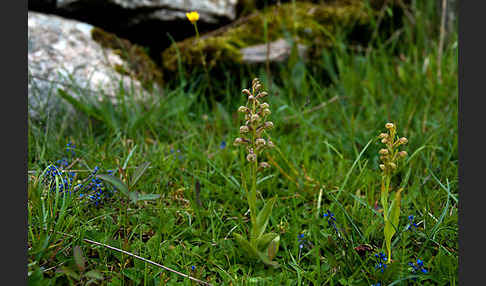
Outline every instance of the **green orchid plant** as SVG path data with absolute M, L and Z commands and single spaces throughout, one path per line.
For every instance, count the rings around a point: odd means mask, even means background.
M 266 132 L 273 128 L 273 123 L 267 120 L 271 113 L 269 104 L 263 101 L 268 94 L 264 91 L 261 83 L 256 77 L 252 82 L 252 86 L 251 90 L 245 89 L 241 92 L 247 97 L 247 102 L 245 106 L 240 106 L 238 112 L 244 114 L 244 124 L 239 128 L 240 136 L 234 140 L 234 145 L 244 147 L 247 153 L 246 158 L 248 164 L 250 188 L 247 187 L 246 179 L 243 177 L 243 186 L 246 192 L 250 212 L 251 224 L 251 228 L 249 232 L 249 240 L 240 234 L 234 233 L 234 237 L 244 251 L 252 257 L 258 259 L 267 265 L 278 268 L 279 264 L 274 259 L 279 248 L 280 236 L 274 232 L 265 233 L 274 204 L 277 200 L 276 196 L 266 201 L 262 209 L 257 212 L 257 175 L 271 166 L 261 159 L 263 153 L 266 149 L 274 147 L 274 144 Z
M 394 198 L 389 203 L 389 195 L 391 191 L 391 179 L 397 169 L 400 160 L 407 156 L 407 151 L 400 151 L 398 147 L 408 142 L 407 138 L 403 137 L 398 137 L 397 132 L 396 125 L 392 123 L 387 123 L 385 126 L 389 133 L 381 133 L 379 137 L 382 143 L 386 145 L 386 147 L 379 150 L 380 159 L 382 162 L 379 166 L 382 172 L 381 189 L 381 203 L 383 207 L 385 247 L 386 247 L 388 260 L 387 263 L 391 263 L 391 240 L 398 227 L 400 211 L 400 206 L 402 187 L 395 192 Z

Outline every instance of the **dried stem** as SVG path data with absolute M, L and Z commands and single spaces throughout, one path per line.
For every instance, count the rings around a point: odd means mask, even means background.
M 438 66 L 438 79 L 440 83 L 442 81 L 441 76 L 441 62 L 443 50 L 444 41 L 445 33 L 445 22 L 446 14 L 447 2 L 446 0 L 442 0 L 442 11 L 441 18 L 440 35 L 438 51 L 438 56 L 437 60 Z
M 118 248 L 105 244 L 95 241 L 89 239 L 83 238 L 83 241 L 87 243 L 96 245 L 120 252 L 148 263 L 154 265 L 163 269 L 184 277 L 204 285 L 212 286 L 213 285 L 209 283 L 198 279 L 186 274 L 180 272 L 150 260 L 137 255 Z M 74 237 L 76 236 L 72 235 L 66 233 L 55 231 L 57 233 L 70 237 Z

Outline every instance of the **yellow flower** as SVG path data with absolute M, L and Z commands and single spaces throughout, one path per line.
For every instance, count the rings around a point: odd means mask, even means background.
M 198 12 L 194 11 L 193 11 L 189 13 L 186 13 L 186 15 L 189 21 L 194 24 L 194 23 L 198 21 L 199 17 L 199 16 Z

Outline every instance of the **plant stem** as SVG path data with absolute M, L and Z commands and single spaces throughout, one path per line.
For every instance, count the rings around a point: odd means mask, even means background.
M 251 222 L 252 226 L 251 228 L 250 243 L 253 244 L 256 239 L 256 229 L 257 225 L 256 218 L 257 217 L 256 210 L 256 181 L 258 161 L 258 157 L 252 162 L 250 162 L 251 178 L 251 187 L 249 196 L 249 204 L 251 216 Z M 256 136 L 256 131 L 253 127 L 250 134 L 250 146 L 256 154 L 256 148 L 255 144 Z M 253 100 L 251 108 L 252 108 L 252 114 L 255 114 L 256 110 L 256 102 L 257 101 Z M 254 88 L 251 95 L 256 96 Z
M 250 208 L 251 222 L 252 226 L 251 231 L 250 243 L 254 244 L 253 243 L 256 238 L 256 215 L 257 217 L 256 210 L 256 159 L 251 165 L 251 177 L 252 183 L 250 193 L 250 197 L 249 204 Z
M 205 56 L 202 50 L 203 49 L 199 49 L 201 56 L 203 67 L 205 71 L 207 82 L 209 89 L 211 97 L 211 98 L 213 97 L 212 86 L 211 86 L 209 73 L 206 62 Z M 200 37 L 196 23 L 192 24 L 194 25 L 196 34 L 196 40 L 198 45 L 200 45 Z
M 388 221 L 388 196 L 390 180 L 390 175 L 386 172 L 382 175 L 381 192 L 381 202 L 383 207 L 384 229 L 385 246 L 387 251 L 387 255 L 389 259 L 386 261 L 389 262 L 390 260 L 390 252 L 387 238 L 386 237 L 386 229 Z

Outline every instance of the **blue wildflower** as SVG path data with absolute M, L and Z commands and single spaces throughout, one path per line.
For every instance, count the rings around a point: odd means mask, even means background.
M 225 149 L 225 148 L 227 144 L 225 143 L 227 142 L 223 140 L 220 144 L 219 148 L 220 146 L 220 149 Z
M 72 174 L 68 173 L 68 177 L 66 179 L 65 172 L 62 166 L 68 165 L 67 161 L 64 158 L 63 160 L 59 160 L 56 162 L 60 165 L 52 165 L 48 166 L 43 174 L 43 182 L 51 191 L 55 192 L 57 191 L 61 193 L 71 188 L 72 182 L 74 178 Z
M 328 225 L 331 226 L 336 220 L 333 213 L 328 210 L 326 211 L 328 212 L 323 215 L 324 218 L 327 218 Z
M 181 152 L 180 148 L 179 150 L 178 148 L 175 152 L 173 148 L 172 150 L 171 148 L 170 153 L 174 155 L 174 158 L 180 159 L 178 160 L 181 161 L 184 159 L 184 155 L 180 154 Z
M 375 267 L 375 269 L 381 269 L 379 270 L 383 273 L 387 266 L 386 264 L 379 262 L 381 263 L 378 263 Z
M 412 229 L 412 227 L 417 228 L 418 226 L 414 221 L 414 217 L 413 215 L 409 215 L 408 218 L 410 222 L 409 226 L 407 227 L 407 231 L 408 230 Z
M 66 152 L 72 156 L 75 156 L 75 151 L 72 149 L 76 147 L 75 146 L 72 142 L 68 142 L 70 143 L 67 143 L 66 148 Z
M 102 180 L 99 178 L 93 177 L 101 170 L 99 166 L 95 166 L 92 172 L 86 180 L 87 180 L 85 184 L 79 184 L 76 186 L 76 190 L 81 190 L 86 193 L 86 196 L 80 196 L 80 198 L 85 198 L 96 206 L 103 204 L 108 198 L 112 197 L 116 190 L 117 189 L 110 189 L 104 185 Z M 115 171 L 111 170 L 111 174 Z
M 412 273 L 421 272 L 427 275 L 428 271 L 425 267 L 424 269 L 424 264 L 422 260 L 421 259 L 417 259 L 416 264 L 412 262 L 409 262 L 408 265 L 412 267 Z
M 298 235 L 299 248 L 302 249 L 304 245 L 304 234 L 302 233 Z
M 53 191 L 57 191 L 64 194 L 72 194 L 72 190 L 78 193 L 78 198 L 87 200 L 97 206 L 103 203 L 108 198 L 112 196 L 116 192 L 116 188 L 112 189 L 108 189 L 103 183 L 103 181 L 95 176 L 101 170 L 99 166 L 96 166 L 84 181 L 82 184 L 76 184 L 73 188 L 76 173 L 68 170 L 67 169 L 70 163 L 67 158 L 63 158 L 56 161 L 56 164 L 49 165 L 43 174 L 43 183 Z M 66 150 L 69 154 L 67 155 L 75 155 L 75 153 L 72 149 L 76 146 L 70 142 L 66 146 Z M 109 170 L 108 173 L 112 174 L 115 170 Z
M 387 266 L 386 263 L 387 259 L 386 255 L 382 252 L 379 253 L 374 255 L 376 259 L 377 264 L 375 265 L 375 269 L 381 269 L 379 270 L 383 273 Z
M 333 213 L 329 210 L 326 211 L 328 212 L 324 214 L 324 217 L 327 218 L 328 224 L 330 227 L 336 220 L 336 218 L 335 218 Z
M 329 210 L 327 210 L 327 214 L 326 212 L 323 216 L 325 218 L 327 218 L 328 226 L 333 228 L 338 236 L 340 237 L 340 234 L 338 230 L 335 222 L 336 220 L 333 213 Z
M 193 265 L 191 267 L 192 272 L 193 271 L 197 268 Z
M 385 263 L 387 260 L 387 259 L 386 255 L 382 252 L 381 252 L 377 254 L 375 254 L 375 257 L 379 260 L 383 260 Z
M 59 166 L 63 168 L 67 167 L 69 164 L 69 163 L 66 158 L 64 158 L 55 162 L 59 165 L 57 166 Z

